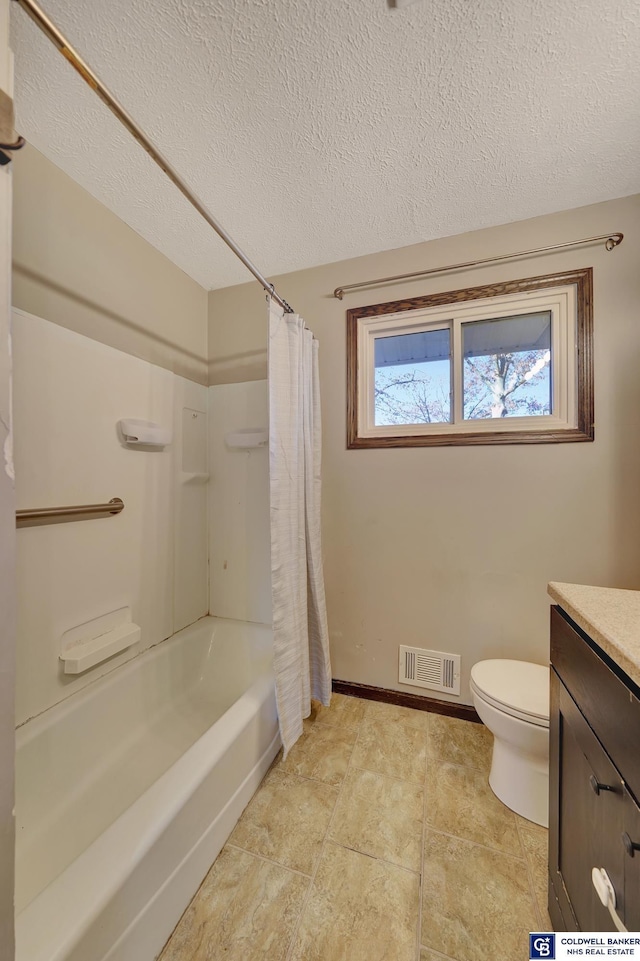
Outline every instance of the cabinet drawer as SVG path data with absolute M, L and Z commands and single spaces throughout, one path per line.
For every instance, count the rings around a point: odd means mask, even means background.
M 622 680 L 565 617 L 557 607 L 551 607 L 551 662 L 558 675 L 601 742 L 634 796 L 640 798 L 640 701 L 636 695 L 634 682 Z
M 588 931 L 613 931 L 614 927 L 611 917 L 600 901 L 592 882 L 592 868 L 605 868 L 616 891 L 618 903 L 623 899 L 625 871 L 625 853 L 622 841 L 626 797 L 624 785 L 606 753 L 556 673 L 552 670 L 551 679 L 552 719 L 551 730 L 551 754 L 554 761 L 551 773 L 550 870 L 553 893 L 557 898 L 562 915 L 562 924 L 566 929 Z

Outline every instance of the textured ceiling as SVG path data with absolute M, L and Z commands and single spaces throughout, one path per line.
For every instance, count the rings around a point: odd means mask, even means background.
M 640 5 L 631 0 L 429 0 L 395 8 L 383 0 L 52 0 L 43 0 L 44 9 L 265 274 L 280 273 L 640 192 Z M 203 222 L 19 8 L 12 3 L 12 44 L 16 54 L 16 126 L 30 142 L 207 289 L 244 282 L 251 276 Z

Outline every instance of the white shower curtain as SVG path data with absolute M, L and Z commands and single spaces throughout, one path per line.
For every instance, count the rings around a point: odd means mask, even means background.
M 317 341 L 297 314 L 287 314 L 269 297 L 269 424 L 271 552 L 274 658 L 279 721 L 285 756 L 302 732 L 304 718 L 310 715 L 312 697 L 328 706 L 331 694 L 331 673 L 320 538 L 321 431 Z

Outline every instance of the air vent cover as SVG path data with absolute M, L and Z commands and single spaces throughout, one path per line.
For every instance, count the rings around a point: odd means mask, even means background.
M 415 648 L 401 645 L 399 649 L 399 682 L 456 695 L 460 695 L 460 656 L 443 652 Z

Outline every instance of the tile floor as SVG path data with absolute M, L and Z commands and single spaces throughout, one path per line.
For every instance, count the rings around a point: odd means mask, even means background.
M 335 694 L 330 709 L 317 706 L 285 763 L 277 758 L 164 949 L 160 961 L 478 961 L 519 961 L 528 958 L 528 931 L 551 929 L 546 910 L 546 830 L 513 814 L 494 797 L 487 783 L 492 737 L 482 725 Z

